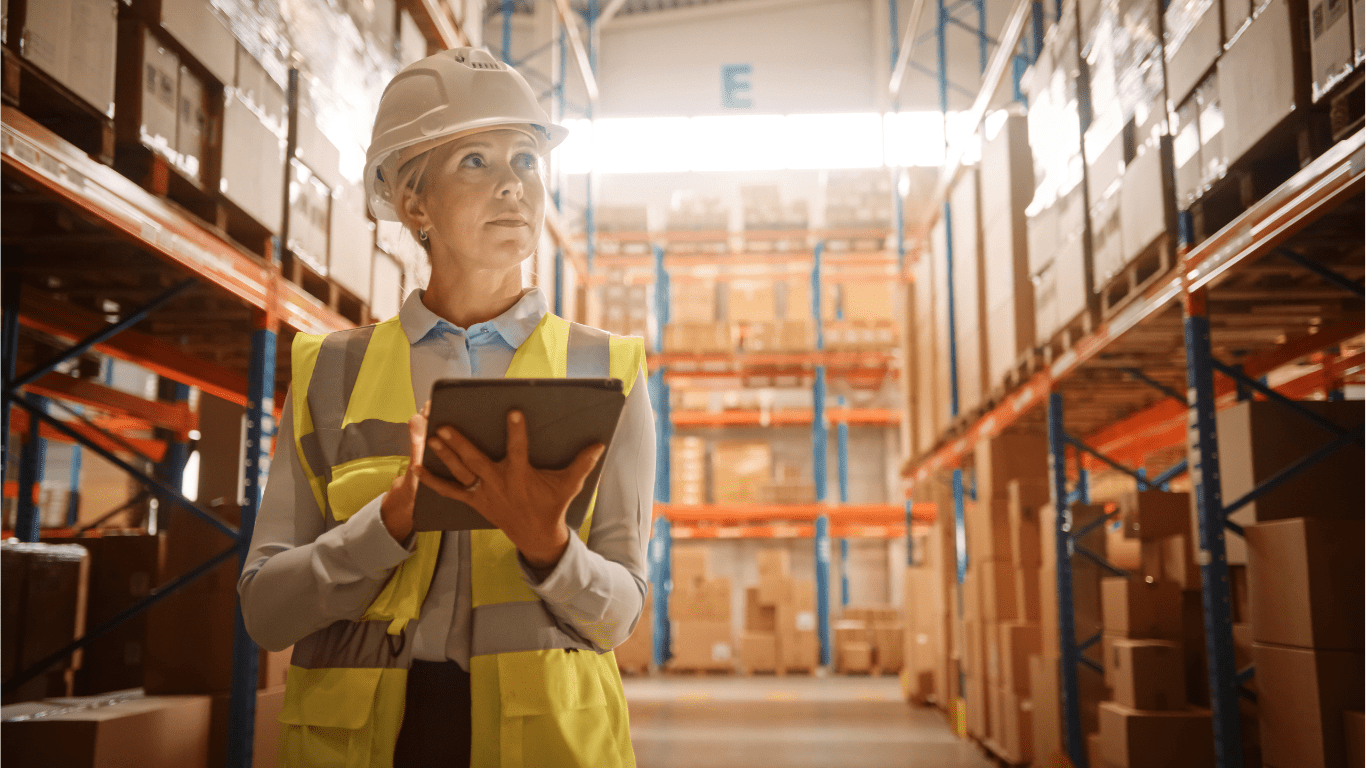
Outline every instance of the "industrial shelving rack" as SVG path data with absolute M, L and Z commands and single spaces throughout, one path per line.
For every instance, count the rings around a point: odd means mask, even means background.
M 37 542 L 40 529 L 35 486 L 41 477 L 44 438 L 60 439 L 95 452 L 147 487 L 166 506 L 175 506 L 204 520 L 231 540 L 220 553 L 166 584 L 115 617 L 3 683 L 9 691 L 235 556 L 240 568 L 248 550 L 281 407 L 274 397 L 289 386 L 289 341 L 295 333 L 322 334 L 356 324 L 282 276 L 280 236 L 250 250 L 86 154 L 12 106 L 0 106 L 0 154 L 7 209 L 39 222 L 53 234 L 5 233 L 6 273 L 3 301 L 3 372 L 4 466 L 9 467 L 11 407 L 18 407 L 31 436 L 18 461 L 18 480 L 5 480 L 17 497 L 16 538 Z M 239 524 L 234 526 L 180 493 L 188 436 L 198 425 L 184 402 L 191 386 L 247 409 L 245 499 Z M 252 764 L 258 653 L 243 624 L 239 607 L 236 620 L 226 766 L 246 768 Z M 142 366 L 173 384 L 173 402 L 145 400 L 85 381 L 76 392 L 48 374 L 91 351 Z M 167 439 L 137 439 L 111 432 L 81 417 L 77 408 L 64 408 L 72 420 L 48 415 L 50 402 L 89 403 L 170 431 Z M 470 42 L 456 19 L 440 0 L 415 0 L 404 4 L 430 41 L 444 49 Z M 551 210 L 546 225 L 564 260 L 583 271 L 584 255 L 564 236 L 565 228 Z M 18 371 L 21 325 L 43 343 L 27 371 Z M 63 295 L 93 296 L 116 304 L 107 318 L 61 299 Z M 159 459 L 155 475 L 146 474 L 116 454 L 129 450 Z M 59 285 L 36 280 L 37 273 L 61 275 Z M 67 346 L 51 358 L 41 359 L 43 347 Z M 298 83 L 291 72 L 290 103 Z M 105 250 L 99 257 L 88 252 L 93 246 Z M 35 259 L 42 259 L 41 269 L 29 269 Z
M 1052 497 L 1057 521 L 1059 632 L 1063 640 L 1061 674 L 1063 745 L 1074 765 L 1088 766 L 1077 693 L 1080 667 L 1095 665 L 1081 653 L 1100 638 L 1074 642 L 1070 555 L 1104 560 L 1077 542 L 1106 518 L 1073 530 L 1069 512 L 1072 502 L 1087 501 L 1087 469 L 1104 467 L 1131 475 L 1140 488 L 1159 488 L 1189 472 L 1198 509 L 1199 557 L 1215 752 L 1219 768 L 1242 768 L 1243 748 L 1238 702 L 1254 669 L 1235 669 L 1224 531 L 1242 532 L 1228 515 L 1342 445 L 1362 442 L 1362 429 L 1343 430 L 1299 409 L 1293 401 L 1316 393 L 1340 400 L 1344 380 L 1361 378 L 1363 354 L 1342 352 L 1341 345 L 1363 335 L 1360 243 L 1366 171 L 1366 131 L 1342 139 L 1204 241 L 1194 244 L 1189 213 L 1179 215 L 1181 245 L 1176 266 L 996 403 L 964 418 L 932 451 L 902 468 L 909 486 L 925 482 L 941 471 L 953 469 L 957 526 L 961 543 L 964 490 L 959 465 L 976 444 L 1045 409 L 1050 448 Z M 1322 448 L 1283 469 L 1231 504 L 1221 498 L 1215 412 L 1236 401 L 1256 396 L 1299 410 L 1333 436 Z M 1024 15 L 1032 13 L 1035 53 L 1042 39 L 1042 3 L 1019 0 L 998 43 L 1013 49 L 1024 28 Z M 1152 477 L 1130 465 L 1188 441 L 1189 458 Z M 1317 368 L 1271 388 L 1257 377 L 1323 350 L 1316 358 Z M 981 107 L 999 85 L 1006 57 L 999 49 L 976 102 Z M 943 173 L 930 215 L 951 215 L 944 193 L 957 170 L 954 157 Z M 1273 303 L 1273 312 L 1248 311 L 1256 302 Z

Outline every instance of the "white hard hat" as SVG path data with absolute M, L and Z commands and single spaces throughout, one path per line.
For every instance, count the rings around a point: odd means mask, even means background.
M 444 137 L 504 126 L 525 128 L 536 140 L 541 154 L 547 153 L 567 137 L 568 130 L 552 123 L 523 76 L 481 48 L 462 47 L 446 50 L 408 65 L 391 80 L 382 96 L 372 134 L 363 180 L 370 210 L 377 220 L 399 221 L 394 207 L 395 183 L 403 150 Z

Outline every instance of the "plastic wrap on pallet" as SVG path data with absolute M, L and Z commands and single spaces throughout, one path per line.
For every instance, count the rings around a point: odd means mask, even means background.
M 1222 52 L 1221 16 L 1219 5 L 1211 0 L 1174 0 L 1165 8 L 1163 34 L 1165 59 L 1167 67 L 1167 84 L 1172 106 L 1185 99 Z
M 1028 126 L 1031 142 L 1035 180 L 1035 193 L 1026 214 L 1032 218 L 1038 216 L 1081 184 L 1084 172 L 1081 150 L 1081 135 L 1077 81 L 1079 66 L 1076 53 L 1076 28 L 1067 15 L 1051 29 L 1045 43 L 1045 51 L 1032 68 L 1026 80 L 1029 101 Z
M 324 0 L 282 0 L 277 3 L 258 3 L 252 0 L 213 0 L 213 6 L 227 18 L 234 36 L 276 86 L 283 89 L 291 61 L 301 68 L 300 108 L 312 115 L 318 131 L 338 150 L 340 175 L 349 183 L 359 183 L 372 122 L 384 87 L 399 68 L 394 55 L 394 8 L 392 0 L 347 3 L 344 14 Z M 312 169 L 324 176 L 327 170 Z
M 24 26 L 19 35 L 19 48 L 24 58 L 40 68 L 106 117 L 114 116 L 114 74 L 117 9 L 118 3 L 113 0 L 43 0 L 28 3 Z

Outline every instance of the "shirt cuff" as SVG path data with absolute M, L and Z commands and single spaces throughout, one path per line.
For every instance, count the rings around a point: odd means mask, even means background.
M 549 569 L 534 568 L 518 551 L 518 561 L 528 584 L 543 600 L 556 604 L 566 604 L 590 584 L 592 574 L 589 566 L 587 545 L 576 535 L 571 532 L 568 545 L 557 563 Z
M 336 530 L 340 531 L 345 541 L 345 550 L 359 570 L 371 578 L 381 578 L 408 558 L 415 550 L 415 537 L 411 532 L 404 545 L 397 542 L 384 525 L 381 514 L 381 504 L 387 496 L 387 491 L 364 506 Z

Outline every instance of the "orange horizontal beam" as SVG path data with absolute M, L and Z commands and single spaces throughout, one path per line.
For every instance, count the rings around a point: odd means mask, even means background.
M 674 425 L 680 427 L 707 426 L 786 426 L 809 425 L 813 419 L 813 411 L 808 409 L 785 409 L 767 412 L 756 410 L 698 411 L 677 410 L 672 412 L 671 418 Z M 852 425 L 894 425 L 900 423 L 901 413 L 894 409 L 829 408 L 827 412 L 827 422 L 834 424 L 842 422 Z
M 745 526 L 707 527 L 675 526 L 670 529 L 670 535 L 675 540 L 756 539 L 814 539 L 814 526 L 809 524 L 795 525 L 767 525 Z M 831 523 L 830 536 L 835 539 L 858 538 L 899 539 L 905 536 L 905 523 L 886 525 L 853 525 Z
M 895 359 L 892 354 L 885 352 L 810 352 L 788 353 L 703 353 L 666 352 L 649 355 L 649 364 L 653 367 L 664 365 L 692 364 L 697 365 L 724 364 L 749 368 L 758 367 L 787 367 L 824 365 L 828 367 L 841 366 L 886 366 Z
M 78 422 L 63 421 L 64 425 L 108 451 L 120 454 L 127 454 L 128 450 L 99 430 Z M 166 441 L 119 435 L 121 439 L 153 461 L 161 461 L 166 451 Z M 30 414 L 25 410 L 15 407 L 11 415 L 10 430 L 26 435 L 30 427 Z M 73 439 L 49 424 L 40 424 L 39 436 L 44 439 L 65 443 L 75 443 Z
M 125 330 L 93 348 L 103 354 L 137 364 L 167 378 L 198 387 L 205 392 L 238 405 L 246 405 L 247 378 L 239 373 L 182 351 L 149 335 L 133 330 Z M 26 290 L 20 297 L 20 324 L 50 335 L 75 342 L 105 328 L 107 324 L 104 319 L 89 312 Z
M 1343 342 L 1362 334 L 1364 321 L 1361 315 L 1353 318 L 1320 328 L 1316 332 L 1291 339 L 1272 350 L 1249 357 L 1241 361 L 1244 371 L 1251 377 L 1259 377 L 1317 351 Z M 1117 454 L 1128 444 L 1138 439 L 1155 426 L 1161 426 L 1174 419 L 1185 419 L 1188 412 L 1188 405 L 1169 397 L 1090 436 L 1085 441 L 1106 454 Z M 1224 400 L 1238 389 L 1232 379 L 1219 374 L 1215 379 L 1216 400 Z
M 46 375 L 25 388 L 35 394 L 90 406 L 121 416 L 130 416 L 144 422 L 175 431 L 183 435 L 197 428 L 198 418 L 185 402 L 171 403 L 145 399 L 95 382 L 54 372 Z
M 656 503 L 653 510 L 656 517 L 664 517 L 675 523 L 767 522 L 772 521 L 813 521 L 822 514 L 827 515 L 831 523 L 884 524 L 904 522 L 904 506 L 891 504 L 831 505 L 818 503 L 802 504 L 742 504 L 738 503 L 695 505 L 680 505 Z M 933 522 L 938 512 L 933 503 L 915 503 L 912 510 L 913 518 L 918 521 Z

